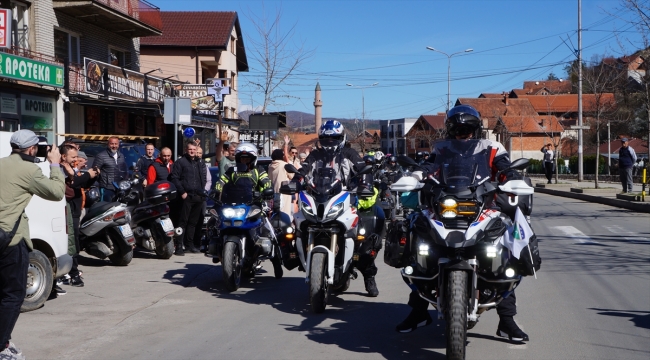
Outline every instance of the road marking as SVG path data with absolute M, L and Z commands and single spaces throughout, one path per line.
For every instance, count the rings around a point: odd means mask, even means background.
M 632 243 L 649 241 L 647 240 L 649 239 L 638 236 L 638 233 L 632 232 L 625 229 L 618 225 L 604 225 L 603 227 L 612 233 L 616 234 L 623 237 L 626 240 L 630 241 Z
M 567 236 L 572 238 L 574 240 L 579 243 L 586 244 L 599 244 L 599 242 L 593 240 L 588 236 L 579 230 L 572 226 L 557 226 L 553 228 L 555 228 L 562 232 Z

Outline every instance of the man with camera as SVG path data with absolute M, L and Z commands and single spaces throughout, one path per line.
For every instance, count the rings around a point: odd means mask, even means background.
M 28 220 L 24 212 L 33 195 L 52 201 L 60 201 L 65 195 L 64 177 L 59 167 L 61 157 L 58 148 L 54 145 L 47 154 L 47 159 L 51 165 L 50 178 L 45 177 L 40 168 L 33 163 L 39 162 L 35 156 L 38 151 L 39 138 L 31 130 L 19 130 L 12 135 L 10 141 L 12 152 L 10 156 L 0 159 L 0 351 L 0 358 L 10 360 L 24 359 L 20 350 L 10 341 L 12 332 L 17 321 L 26 292 L 27 273 L 29 264 L 29 253 L 33 248 L 29 232 Z

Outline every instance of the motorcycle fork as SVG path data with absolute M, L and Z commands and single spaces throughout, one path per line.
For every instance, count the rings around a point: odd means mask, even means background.
M 478 314 L 477 316 L 478 308 L 478 301 L 479 291 L 477 287 L 477 268 L 478 262 L 475 255 L 474 259 L 470 259 L 468 262 L 473 268 L 471 285 L 470 292 L 471 296 L 469 306 L 470 310 L 468 316 L 468 321 L 478 321 Z

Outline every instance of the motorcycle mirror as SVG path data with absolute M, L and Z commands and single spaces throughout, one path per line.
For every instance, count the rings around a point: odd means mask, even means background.
M 411 166 L 416 167 L 419 165 L 411 158 L 405 155 L 401 155 L 397 157 L 397 161 L 400 166 L 407 167 Z
M 521 158 L 512 162 L 510 167 L 508 168 L 510 169 L 523 170 L 525 169 L 529 166 L 530 160 L 525 158 Z
M 290 164 L 286 164 L 284 167 L 285 170 L 289 173 L 293 174 L 298 173 L 298 171 L 295 167 L 294 165 Z
M 262 193 L 263 198 L 268 200 L 273 198 L 275 194 L 273 188 L 267 188 L 269 189 L 265 189 Z

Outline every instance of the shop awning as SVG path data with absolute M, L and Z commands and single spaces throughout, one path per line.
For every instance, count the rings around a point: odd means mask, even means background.
M 75 138 L 83 140 L 102 141 L 107 141 L 111 137 L 117 137 L 122 140 L 130 140 L 130 141 L 142 139 L 150 139 L 157 140 L 160 138 L 155 136 L 133 135 L 120 135 L 90 134 L 55 134 L 58 136 L 63 136 L 66 138 Z

